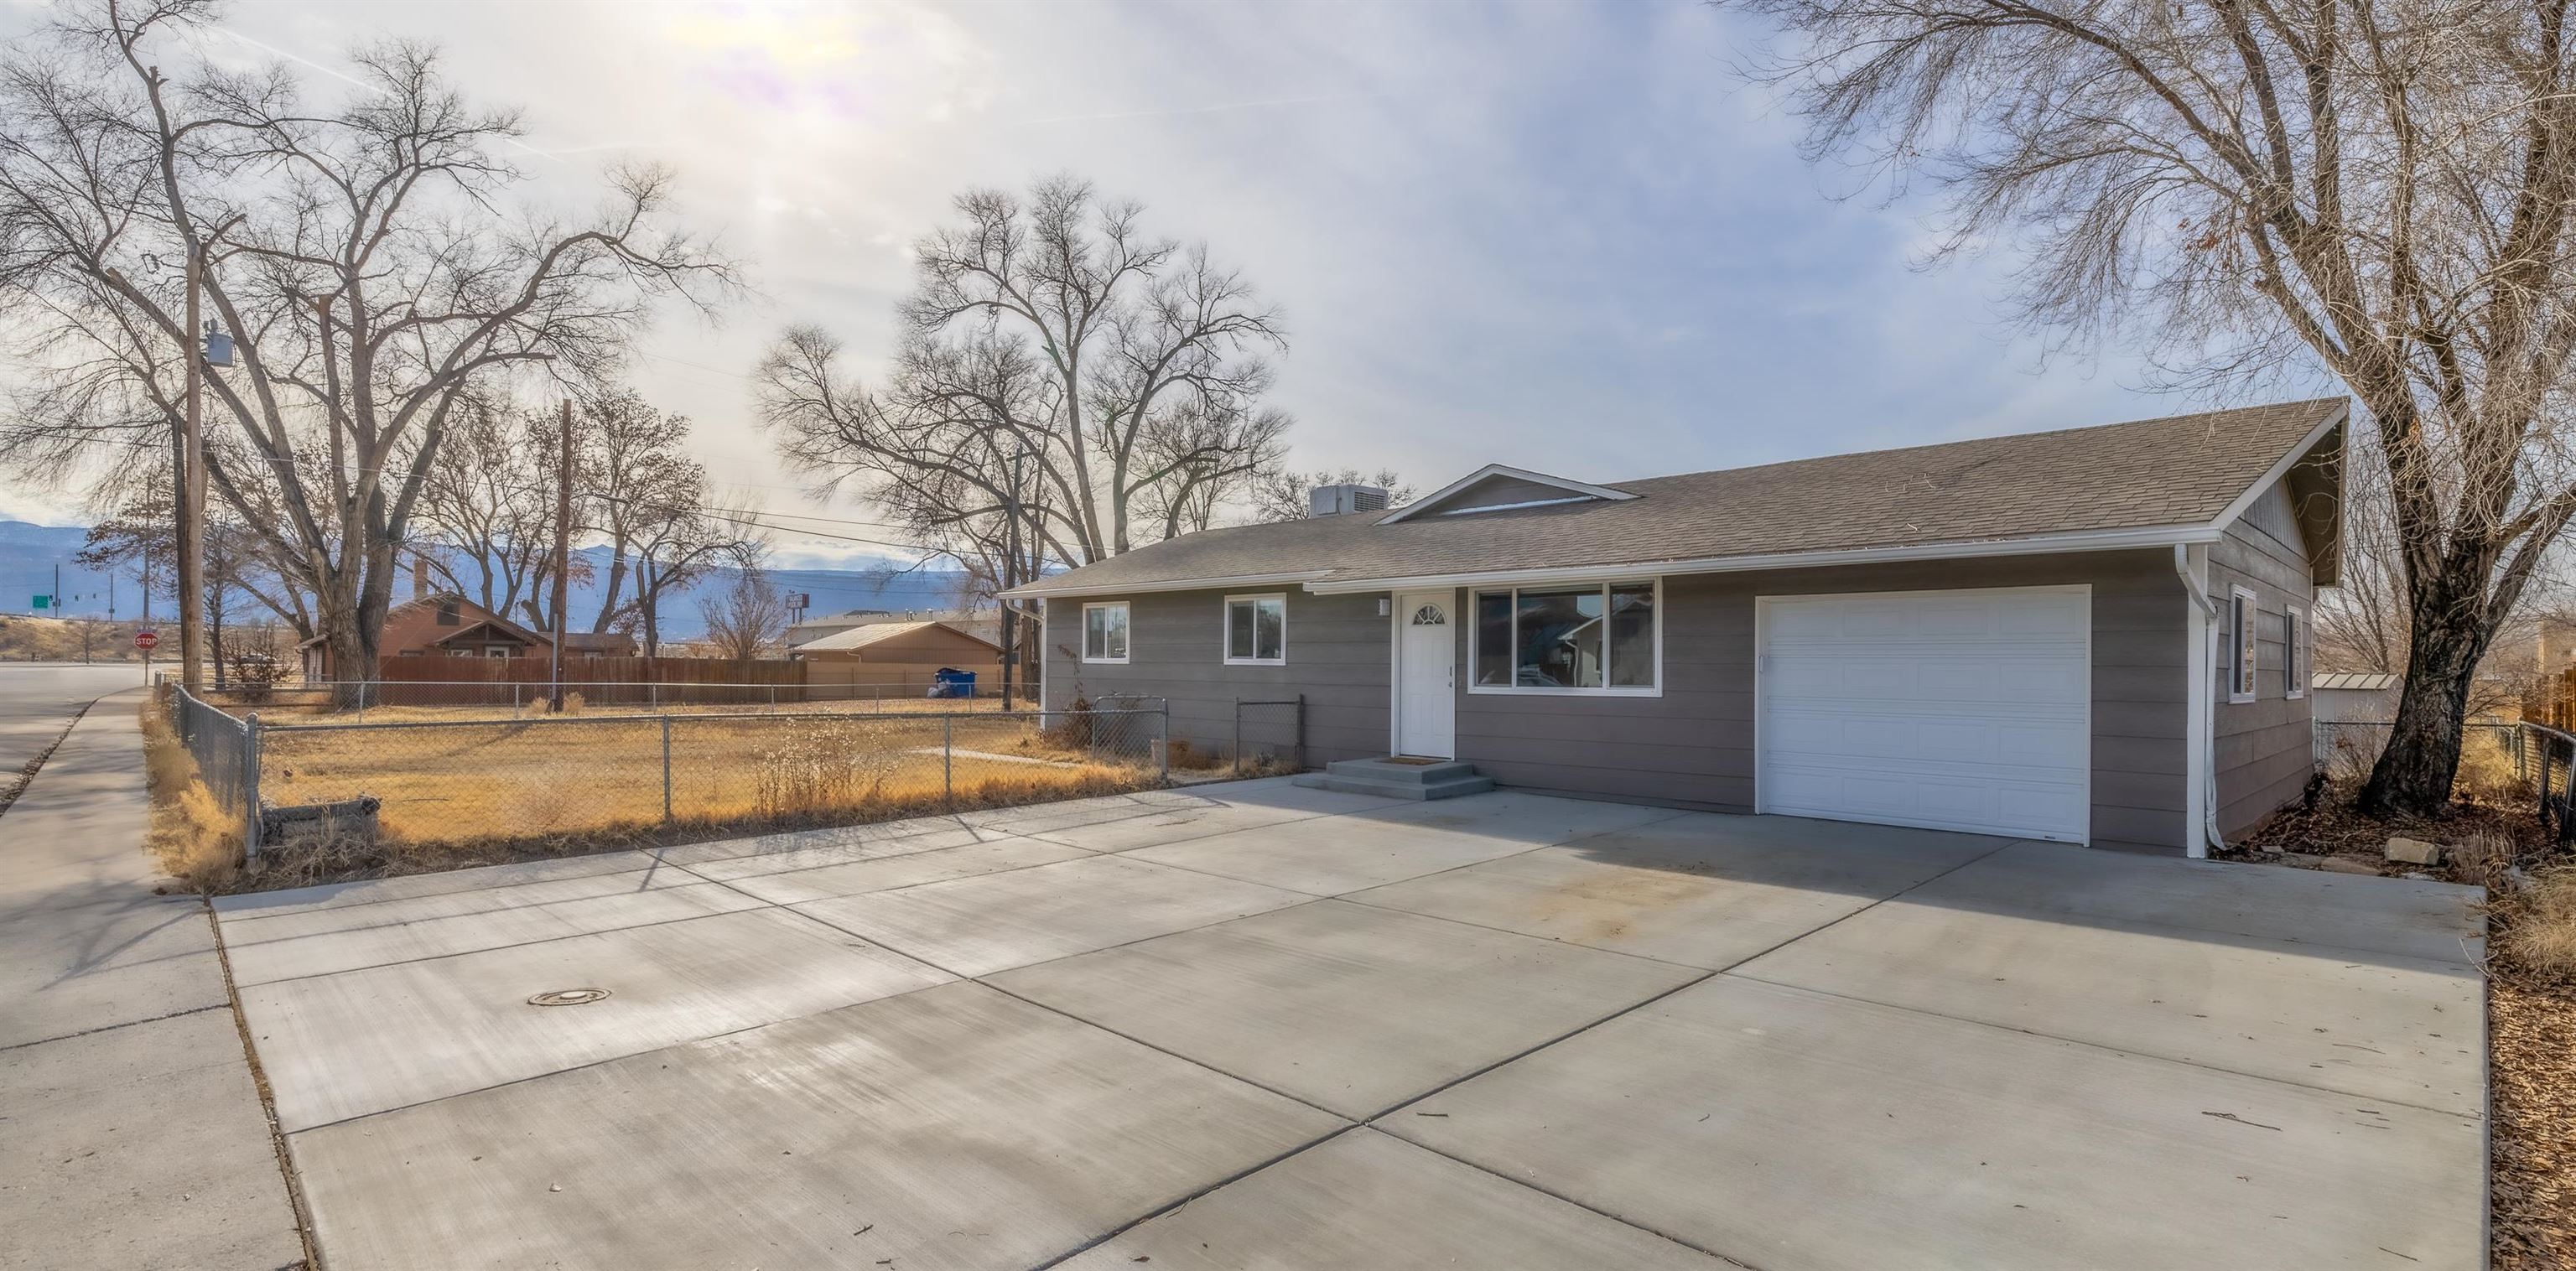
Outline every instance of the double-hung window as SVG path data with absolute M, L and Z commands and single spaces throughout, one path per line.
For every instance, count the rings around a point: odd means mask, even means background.
M 2257 696 L 2257 627 L 2258 608 L 2255 593 L 2245 587 L 2232 588 L 2228 616 L 2226 659 L 2228 701 L 2232 703 L 2253 702 Z
M 1285 665 L 1285 598 L 1284 594 L 1227 597 L 1224 602 L 1224 663 L 1231 665 Z
M 1128 662 L 1130 610 L 1128 602 L 1087 603 L 1083 607 L 1083 662 L 1121 664 Z
M 1473 639 L 1474 692 L 1630 695 L 1653 695 L 1660 692 L 1659 583 L 1646 580 L 1583 585 L 1481 590 L 1475 593 Z

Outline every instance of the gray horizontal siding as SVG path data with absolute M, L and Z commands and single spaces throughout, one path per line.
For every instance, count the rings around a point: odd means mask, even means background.
M 1122 598 L 1130 604 L 1130 659 L 1124 666 L 1080 661 L 1083 600 L 1050 599 L 1046 602 L 1045 703 L 1049 710 L 1067 709 L 1074 699 L 1133 692 L 1168 699 L 1173 737 L 1217 754 L 1232 754 L 1237 702 L 1304 697 L 1306 758 L 1311 765 L 1385 754 L 1389 737 L 1388 620 L 1378 614 L 1377 596 L 1320 596 L 1286 587 L 1285 666 L 1226 665 L 1222 656 L 1223 600 L 1227 594 L 1273 594 L 1259 589 L 1151 593 Z M 1295 741 L 1287 712 L 1265 708 L 1246 712 L 1246 750 L 1283 754 Z
M 2243 586 L 2255 592 L 2258 671 L 2254 702 L 2229 703 L 2224 665 L 2215 667 L 2211 691 L 2215 715 L 2218 821 L 2222 835 L 2236 836 L 2300 796 L 2315 770 L 2311 698 L 2288 698 L 2284 675 L 2288 608 L 2294 604 L 2313 619 L 2312 572 L 2288 491 L 2278 482 L 2258 497 L 2210 550 L 2209 587 L 2223 618 L 2234 587 Z

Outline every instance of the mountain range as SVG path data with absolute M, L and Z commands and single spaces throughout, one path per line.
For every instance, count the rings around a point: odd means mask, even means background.
M 114 574 L 80 568 L 73 560 L 85 540 L 86 528 L 0 520 L 0 613 L 30 614 L 35 596 L 56 594 L 57 578 L 64 605 L 54 616 L 134 619 L 144 615 L 138 569 L 121 569 Z M 964 575 L 955 569 L 907 569 L 905 562 L 863 558 L 834 568 L 774 568 L 766 575 L 782 590 L 812 597 L 807 616 L 817 617 L 855 609 L 902 611 L 956 607 Z M 713 573 L 662 606 L 664 639 L 692 639 L 705 633 L 698 600 L 730 588 L 736 575 L 729 570 Z M 572 587 L 571 616 L 575 629 L 586 629 L 598 608 L 610 553 L 604 546 L 576 550 L 594 563 L 592 584 Z M 233 605 L 234 615 L 266 616 L 244 596 Z M 153 596 L 150 612 L 165 617 L 171 613 L 167 594 Z M 410 598 L 409 576 L 397 581 L 396 601 Z M 167 565 L 155 562 L 156 576 Z

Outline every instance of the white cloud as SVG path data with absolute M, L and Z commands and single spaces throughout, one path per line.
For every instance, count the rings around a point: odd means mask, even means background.
M 1853 179 L 1811 170 L 1795 156 L 1796 121 L 1729 76 L 1736 21 L 1684 0 L 1617 6 L 1352 6 L 603 4 L 376 6 L 273 0 L 227 19 L 244 37 L 326 66 L 359 39 L 392 33 L 441 41 L 458 78 L 481 98 L 525 105 L 533 145 L 561 161 L 528 163 L 536 196 L 587 203 L 597 163 L 646 157 L 681 170 L 687 212 L 752 262 L 766 297 L 713 330 L 674 320 L 648 338 L 636 378 L 657 400 L 700 421 L 699 450 L 722 484 L 769 487 L 772 507 L 864 516 L 863 508 L 808 503 L 789 486 L 749 419 L 746 371 L 783 322 L 822 321 L 864 357 L 889 349 L 913 239 L 941 221 L 955 192 L 1070 169 L 1148 204 L 1154 229 L 1208 242 L 1288 309 L 1294 344 L 1281 366 L 1279 401 L 1300 416 L 1296 456 L 1307 466 L 1390 463 L 1428 484 L 1492 459 L 1604 479 L 2150 413 L 2159 406 L 2121 388 L 2127 363 L 2034 371 L 2038 347 L 1996 325 L 1994 266 L 1916 272 L 1924 207 L 1834 201 Z

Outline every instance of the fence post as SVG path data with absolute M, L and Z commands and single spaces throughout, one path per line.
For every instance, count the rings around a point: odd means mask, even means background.
M 1168 698 L 1162 698 L 1158 715 L 1159 744 L 1157 748 L 1159 779 L 1168 780 L 1170 771 L 1169 752 L 1169 711 Z
M 2576 747 L 2571 747 L 2567 773 L 2565 795 L 2561 804 L 2557 838 L 2562 846 L 2576 843 Z
M 943 797 L 945 802 L 953 808 L 953 716 L 942 714 L 943 728 Z
M 1237 698 L 1234 705 L 1233 732 L 1233 752 L 1232 771 L 1235 776 L 1240 777 L 1243 771 L 1242 754 L 1242 700 Z
M 673 821 L 672 773 L 671 762 L 671 717 L 667 714 L 660 716 L 663 797 L 663 820 L 666 825 Z
M 2539 764 L 2535 786 L 2537 815 L 2541 824 L 2546 828 L 2549 818 L 2549 782 L 2553 759 L 2553 749 L 2548 738 L 2543 737 L 2539 746 Z
M 362 719 L 367 709 L 367 692 L 370 682 L 362 680 L 359 684 L 358 695 L 358 715 Z
M 245 862 L 255 864 L 259 858 L 262 838 L 260 776 L 261 725 L 256 711 L 246 715 L 244 726 L 243 772 L 241 785 L 245 806 L 244 840 L 245 846 Z

